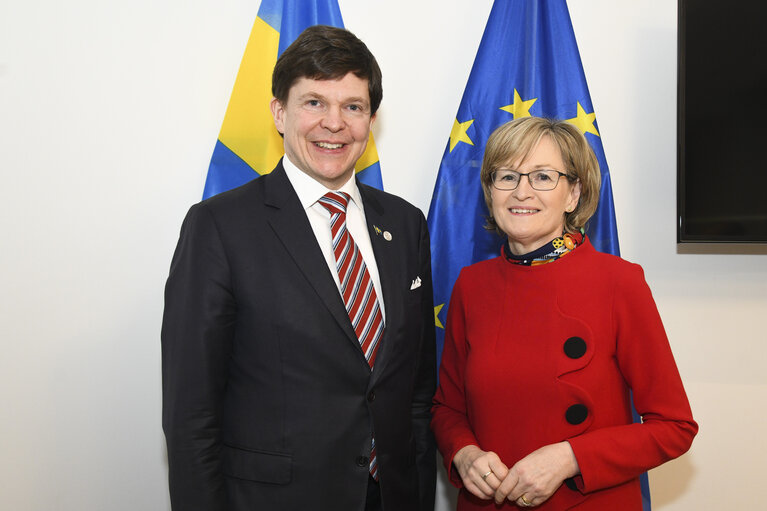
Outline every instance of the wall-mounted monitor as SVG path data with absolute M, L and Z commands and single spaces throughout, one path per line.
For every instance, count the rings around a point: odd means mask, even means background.
M 677 179 L 678 243 L 701 242 L 767 243 L 767 2 L 756 0 L 678 0 L 678 80 Z

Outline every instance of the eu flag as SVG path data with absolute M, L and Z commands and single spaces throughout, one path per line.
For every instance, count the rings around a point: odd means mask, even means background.
M 337 0 L 262 0 L 237 76 L 210 164 L 204 190 L 203 199 L 234 188 L 272 170 L 284 153 L 283 142 L 275 127 L 270 110 L 272 72 L 278 56 L 293 42 L 302 31 L 310 26 L 319 24 L 344 27 Z M 366 151 L 357 163 L 355 169 L 360 180 L 364 183 L 379 188 L 383 188 L 378 155 L 371 135 Z
M 489 136 L 496 127 L 510 120 L 531 115 L 564 119 L 574 124 L 585 134 L 599 160 L 602 182 L 599 206 L 588 227 L 589 239 L 598 250 L 618 255 L 619 251 L 609 172 L 566 3 L 562 0 L 495 0 L 441 163 L 428 215 L 431 239 L 435 302 L 440 309 L 435 316 L 440 350 L 444 335 L 442 324 L 453 285 L 462 267 L 499 255 L 501 240 L 496 234 L 483 228 L 487 213 L 480 182 L 480 168 L 485 145 Z
M 442 350 L 444 339 L 444 322 L 451 290 L 463 266 L 500 255 L 501 238 L 483 228 L 487 213 L 480 182 L 480 170 L 485 144 L 493 130 L 507 121 L 526 116 L 551 117 L 570 121 L 584 133 L 599 161 L 602 182 L 598 209 L 587 227 L 587 234 L 597 250 L 619 255 L 619 249 L 609 171 L 567 7 L 565 0 L 495 0 L 450 135 L 440 167 L 428 215 L 432 249 L 432 262 L 438 353 Z M 649 492 L 644 476 L 643 481 L 643 505 L 649 511 Z

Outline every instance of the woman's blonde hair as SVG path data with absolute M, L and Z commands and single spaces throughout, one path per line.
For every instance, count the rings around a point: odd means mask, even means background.
M 542 137 L 547 136 L 560 149 L 562 158 L 566 168 L 561 171 L 568 173 L 568 180 L 572 183 L 580 180 L 581 186 L 579 202 L 573 211 L 565 214 L 565 231 L 573 233 L 585 227 L 587 222 L 595 212 L 598 203 L 601 178 L 598 161 L 586 139 L 577 127 L 565 121 L 538 117 L 525 117 L 508 122 L 497 128 L 490 136 L 486 145 L 481 171 L 481 180 L 485 201 L 489 212 L 486 228 L 502 234 L 492 214 L 492 174 L 500 168 L 509 167 L 512 163 L 525 161 L 537 146 Z

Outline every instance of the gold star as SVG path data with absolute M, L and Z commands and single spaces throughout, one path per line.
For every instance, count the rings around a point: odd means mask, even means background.
M 567 119 L 568 122 L 576 126 L 583 133 L 591 133 L 597 136 L 600 136 L 594 125 L 596 115 L 593 113 L 586 113 L 582 106 L 577 101 L 577 114 L 575 118 Z
M 444 329 L 444 327 L 440 320 L 439 321 L 438 315 L 445 304 L 444 303 L 434 307 L 435 326 Z
M 533 104 L 537 101 L 537 97 L 529 100 L 522 100 L 517 90 L 514 88 L 514 103 L 500 108 L 500 109 L 512 114 L 514 119 L 531 116 L 529 110 Z
M 471 125 L 474 121 L 474 119 L 460 123 L 456 119 L 452 128 L 450 135 L 450 146 L 449 150 L 451 153 L 455 146 L 460 142 L 464 142 L 470 145 L 474 145 L 472 141 L 469 137 L 466 132 Z

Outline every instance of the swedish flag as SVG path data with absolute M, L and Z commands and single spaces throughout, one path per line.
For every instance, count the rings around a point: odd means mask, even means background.
M 236 187 L 272 170 L 284 153 L 283 142 L 274 125 L 269 106 L 271 98 L 271 76 L 277 58 L 296 38 L 307 27 L 319 24 L 343 27 L 343 22 L 337 0 L 262 0 L 253 28 L 248 41 L 210 164 L 203 194 L 205 198 Z M 361 181 L 372 186 L 382 188 L 381 172 L 377 152 L 371 135 L 366 151 L 357 163 L 355 169 Z

